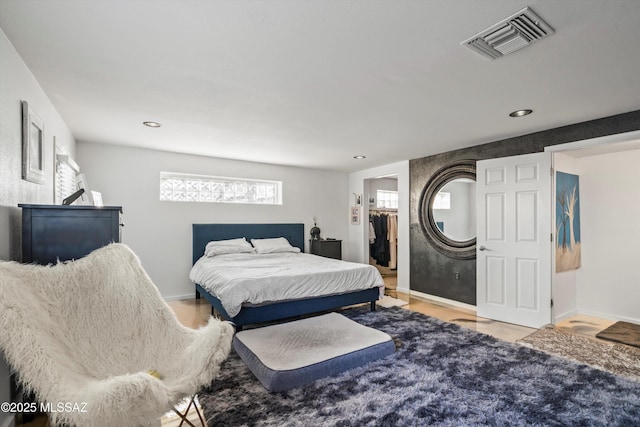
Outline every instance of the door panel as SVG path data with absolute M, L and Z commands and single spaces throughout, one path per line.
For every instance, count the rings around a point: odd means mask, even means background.
M 523 164 L 521 165 L 516 165 L 516 182 L 519 183 L 534 182 L 538 181 L 539 175 L 539 164 Z
M 506 287 L 505 280 L 506 266 L 505 259 L 501 257 L 489 256 L 486 259 L 486 270 L 487 274 L 486 281 L 487 290 L 486 293 L 487 297 L 486 299 L 487 303 L 495 305 L 506 306 Z
M 551 153 L 536 153 L 527 155 L 481 161 L 477 162 L 477 248 L 477 316 L 533 327 L 539 327 L 551 321 L 551 193 Z
M 524 192 L 516 192 L 516 219 L 517 223 L 516 228 L 516 242 L 537 242 L 537 225 L 536 220 L 538 216 L 537 213 L 537 192 L 531 191 Z
M 537 296 L 539 292 L 538 263 L 536 259 L 520 259 L 516 259 L 517 293 L 517 302 L 516 307 L 521 309 L 536 310 L 538 309 L 538 300 Z
M 487 212 L 486 219 L 486 239 L 489 241 L 503 241 L 505 237 L 505 201 L 504 194 L 486 194 L 486 208 Z

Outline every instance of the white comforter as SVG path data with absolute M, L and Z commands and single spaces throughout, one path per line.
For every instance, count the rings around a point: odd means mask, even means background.
M 224 308 L 230 316 L 237 316 L 243 303 L 258 304 L 277 301 L 289 300 L 336 294 L 379 287 L 381 298 L 384 293 L 384 283 L 378 271 L 374 266 L 337 260 L 303 253 L 252 254 L 242 253 L 208 257 L 204 256 L 197 261 L 192 268 L 189 276 L 191 281 L 199 284 L 220 300 Z

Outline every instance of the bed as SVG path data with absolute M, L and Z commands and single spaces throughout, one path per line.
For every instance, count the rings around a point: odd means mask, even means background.
M 259 304 L 243 304 L 238 313 L 230 309 L 233 315 L 229 314 L 222 300 L 212 291 L 207 290 L 206 285 L 195 282 L 196 298 L 205 298 L 223 318 L 233 321 L 239 329 L 246 325 L 266 322 L 335 309 L 350 305 L 369 302 L 372 312 L 376 307 L 376 302 L 381 296 L 381 283 L 371 283 L 370 288 L 329 293 L 331 294 L 278 301 L 270 301 Z M 304 248 L 304 224 L 192 224 L 193 241 L 192 262 L 195 266 L 204 255 L 207 244 L 212 241 L 235 239 L 244 237 L 249 241 L 253 239 L 260 239 L 285 237 L 293 247 Z M 311 255 L 304 254 L 305 256 L 319 258 Z

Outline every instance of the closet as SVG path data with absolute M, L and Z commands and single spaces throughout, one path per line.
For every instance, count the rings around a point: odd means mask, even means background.
M 374 260 L 376 264 L 382 267 L 387 267 L 392 270 L 397 270 L 397 210 L 383 209 L 371 209 L 369 212 L 369 232 L 370 258 Z
M 368 226 L 369 254 L 369 264 L 373 265 L 380 271 L 385 283 L 386 293 L 394 297 L 397 286 L 398 245 L 398 192 L 397 175 L 365 180 L 365 191 L 367 196 L 369 216 Z

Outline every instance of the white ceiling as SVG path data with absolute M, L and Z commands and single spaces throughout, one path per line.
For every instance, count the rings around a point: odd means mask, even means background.
M 228 158 L 307 167 L 352 171 L 433 154 L 592 119 L 640 109 L 640 0 L 460 0 L 302 1 L 108 0 L 0 0 L 0 26 L 54 103 L 78 141 L 127 145 Z M 553 35 L 505 57 L 490 62 L 459 43 L 526 6 L 530 7 L 557 31 Z M 507 113 L 519 108 L 533 108 L 534 114 L 514 120 Z M 163 123 L 159 130 L 141 126 L 146 119 Z M 368 156 L 363 160 L 352 159 L 359 154 Z

